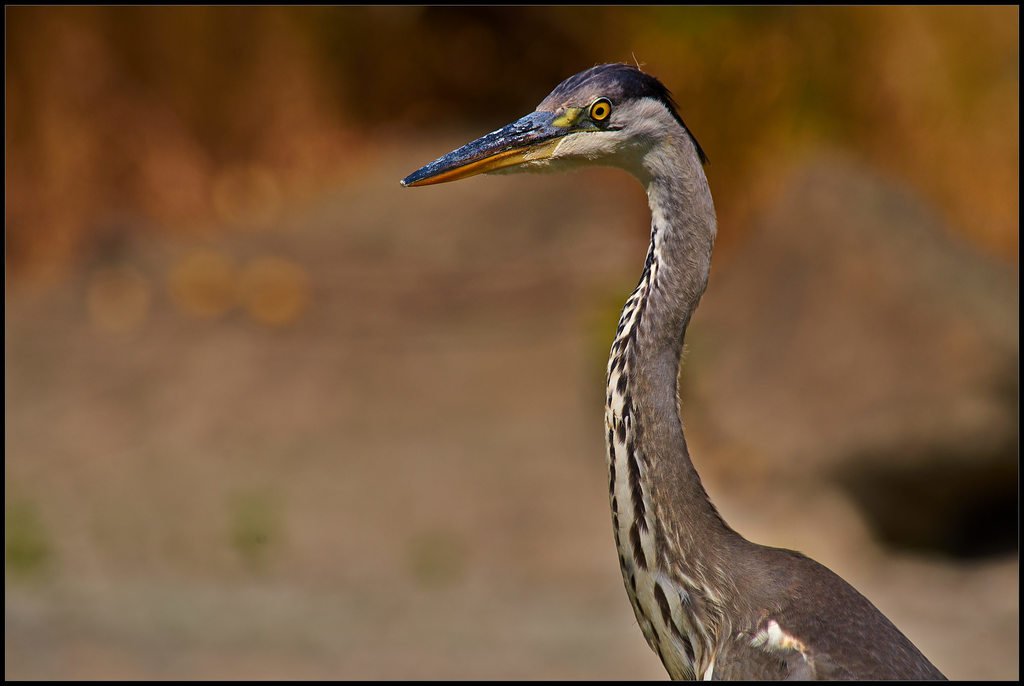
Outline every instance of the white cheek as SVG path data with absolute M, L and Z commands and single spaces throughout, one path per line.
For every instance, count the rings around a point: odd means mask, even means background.
M 611 158 L 615 156 L 618 146 L 618 135 L 611 133 L 581 133 L 564 137 L 558 144 L 551 155 L 551 159 L 570 162 L 582 162 L 600 160 L 614 164 Z
M 553 168 L 568 170 L 597 164 L 621 168 L 644 181 L 643 163 L 647 148 L 641 145 L 630 144 L 630 139 L 622 132 L 604 132 L 594 134 L 578 134 L 565 137 L 554 150 L 550 159 L 554 162 Z

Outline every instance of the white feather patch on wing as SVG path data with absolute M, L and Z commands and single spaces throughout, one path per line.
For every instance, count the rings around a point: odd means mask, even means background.
M 773 652 L 784 652 L 795 651 L 801 654 L 805 661 L 809 659 L 806 645 L 799 639 L 783 630 L 775 620 L 769 620 L 765 628 L 757 632 L 751 640 L 749 645 Z

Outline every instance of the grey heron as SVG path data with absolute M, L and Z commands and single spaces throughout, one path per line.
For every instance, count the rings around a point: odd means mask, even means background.
M 943 679 L 941 672 L 867 599 L 831 570 L 798 552 L 751 543 L 727 525 L 710 500 L 690 457 L 678 408 L 677 381 L 685 331 L 707 285 L 718 221 L 704 168 L 706 158 L 666 87 L 656 78 L 630 65 L 605 63 L 563 80 L 531 113 L 435 160 L 401 180 L 403 186 L 421 186 L 452 181 L 483 173 L 553 171 L 600 164 L 620 167 L 635 176 L 646 189 L 652 216 L 650 242 L 639 283 L 627 299 L 616 330 L 607 368 L 605 420 L 609 492 L 614 538 L 627 594 L 646 640 L 673 679 L 741 679 L 806 678 L 835 679 Z

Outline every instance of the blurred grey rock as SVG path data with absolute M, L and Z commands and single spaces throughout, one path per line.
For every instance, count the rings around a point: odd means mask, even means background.
M 702 424 L 710 420 L 714 437 L 748 460 L 741 467 L 758 473 L 832 479 L 848 490 L 865 510 L 882 537 L 905 545 L 967 555 L 984 554 L 992 544 L 976 527 L 1005 528 L 1015 541 L 1016 463 L 1019 350 L 1016 275 L 1013 268 L 981 254 L 947 228 L 936 214 L 910 191 L 862 166 L 828 157 L 808 165 L 791 177 L 778 201 L 757 220 L 748 239 L 727 259 L 720 259 L 688 338 L 689 352 L 683 386 L 688 412 L 698 406 Z

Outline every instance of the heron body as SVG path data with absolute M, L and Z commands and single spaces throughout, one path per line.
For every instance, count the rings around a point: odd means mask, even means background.
M 874 605 L 832 571 L 797 552 L 751 543 L 730 528 L 712 505 L 690 458 L 678 409 L 677 381 L 685 330 L 707 284 L 717 219 L 704 168 L 704 153 L 684 123 L 666 88 L 655 78 L 629 65 L 608 63 L 565 79 L 532 113 L 436 160 L 403 180 L 403 185 L 416 186 L 454 180 L 480 173 L 559 170 L 597 164 L 618 166 L 632 173 L 646 187 L 652 218 L 650 243 L 639 283 L 625 302 L 608 361 L 605 427 L 613 533 L 627 594 L 645 638 L 673 679 L 943 679 L 943 675 Z

